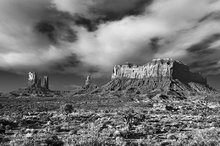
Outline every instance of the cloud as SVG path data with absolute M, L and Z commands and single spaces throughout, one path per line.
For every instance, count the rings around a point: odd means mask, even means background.
M 0 68 L 3 70 L 8 70 L 18 72 L 23 72 L 31 70 L 45 72 L 73 73 L 80 74 L 94 73 L 96 77 L 111 73 L 113 65 L 129 61 L 139 64 L 145 63 L 153 58 L 157 58 L 170 57 L 175 59 L 179 59 L 191 65 L 192 69 L 196 71 L 201 71 L 207 74 L 219 74 L 219 57 L 220 53 L 219 48 L 219 33 L 220 3 L 215 0 L 201 0 L 197 1 L 187 0 L 128 0 L 95 0 L 91 1 L 85 0 L 19 0 L 15 2 L 14 0 L 8 0 L 6 1 L 0 1 Z
M 49 39 L 51 42 L 56 43 L 61 40 L 63 41 L 74 42 L 77 38 L 75 31 L 68 25 L 65 23 L 63 23 L 58 21 L 52 22 L 54 21 L 42 21 L 38 23 L 35 28 L 36 30 L 37 31 L 41 33 L 46 35 Z
M 101 18 L 109 20 L 107 19 L 118 19 L 123 17 L 124 16 L 130 15 L 139 14 L 143 12 L 145 8 L 145 6 L 151 4 L 153 0 L 130 0 L 129 2 L 126 0 L 110 0 L 112 1 L 106 0 L 94 0 L 90 1 L 86 0 L 61 0 L 63 1 L 57 0 L 53 0 L 53 4 L 55 5 L 58 10 L 68 12 L 72 14 L 73 15 L 79 15 L 89 19 L 94 19 Z
M 154 20 L 149 19 L 144 16 L 140 17 L 135 17 L 131 16 L 119 21 L 109 23 L 100 25 L 98 30 L 94 32 L 87 32 L 87 30 L 79 27 L 78 37 L 80 38 L 71 46 L 79 56 L 82 56 L 82 61 L 88 64 L 93 65 L 98 65 L 103 69 L 107 68 L 108 69 L 117 63 L 121 62 L 127 58 L 128 59 L 134 55 L 139 53 L 141 51 L 145 51 L 149 52 L 152 50 L 146 50 L 150 39 L 158 35 L 164 35 L 170 32 L 166 25 L 161 23 Z M 145 54 L 143 58 L 146 58 L 147 54 Z
M 53 7 L 49 1 L 41 0 L 36 1 L 34 0 L 20 0 L 18 1 L 8 0 L 6 1 L 0 1 L 0 15 L 1 19 L 0 24 L 0 68 L 3 70 L 8 70 L 16 72 L 24 72 L 32 70 L 41 71 L 50 71 L 50 67 L 57 63 L 59 63 L 63 60 L 72 55 L 72 52 L 67 49 L 65 49 L 65 45 L 55 44 L 51 41 L 66 41 L 70 42 L 76 39 L 74 32 L 66 22 L 64 24 L 64 18 L 60 24 L 59 21 L 55 21 L 53 17 L 60 18 L 61 13 L 59 13 L 50 7 Z M 43 22 L 46 20 L 51 23 Z

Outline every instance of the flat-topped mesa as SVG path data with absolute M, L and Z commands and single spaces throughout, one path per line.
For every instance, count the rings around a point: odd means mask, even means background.
M 190 72 L 189 67 L 179 61 L 174 60 L 169 58 L 164 58 L 166 59 L 154 59 L 150 62 L 141 66 L 134 65 L 130 64 L 124 65 L 115 65 L 113 70 L 112 79 L 124 78 L 127 79 L 142 79 L 153 78 L 164 79 L 162 78 L 176 79 L 180 80 L 180 81 L 188 83 L 189 82 L 194 82 L 203 84 L 207 84 L 207 80 L 198 73 L 194 73 Z

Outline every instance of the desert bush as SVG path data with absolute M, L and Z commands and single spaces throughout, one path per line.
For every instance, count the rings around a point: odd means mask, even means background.
M 98 140 L 93 140 L 93 141 L 84 142 L 78 145 L 78 146 L 108 146 L 107 144 L 104 144 L 102 142 L 100 142 Z M 109 146 L 110 146 L 110 145 Z
M 220 129 L 215 128 L 212 128 L 208 129 L 196 130 L 194 131 L 189 133 L 182 137 L 178 136 L 178 141 L 177 141 L 171 144 L 181 146 L 185 145 L 194 146 L 219 146 L 220 140 L 219 135 L 220 137 Z
M 32 146 L 41 145 L 39 144 L 34 140 L 26 140 L 23 142 L 24 143 L 19 145 L 26 146 Z M 17 144 L 15 143 L 14 143 L 15 145 Z
M 136 107 L 145 108 L 153 108 L 153 103 L 149 102 L 140 102 L 133 105 Z
M 211 129 L 206 129 L 197 131 L 195 135 L 194 134 L 194 139 L 198 141 L 208 141 L 206 142 L 213 141 L 220 142 L 220 129 L 214 128 L 209 128 Z
M 5 143 L 10 141 L 11 140 L 3 135 L 0 135 L 0 145 L 2 145 L 2 143 Z
M 61 140 L 55 135 L 48 137 L 45 141 L 45 142 L 47 145 L 48 146 L 63 146 L 64 144 L 65 143 Z
M 0 124 L 0 134 L 5 134 L 5 129 L 3 125 L 4 124 Z
M 9 125 L 6 125 L 5 128 L 7 130 L 9 130 L 13 128 Z
M 62 106 L 61 107 L 62 112 L 68 113 L 72 113 L 74 109 L 72 104 L 66 104 Z
M 0 102 L 0 109 L 2 109 L 4 107 Z

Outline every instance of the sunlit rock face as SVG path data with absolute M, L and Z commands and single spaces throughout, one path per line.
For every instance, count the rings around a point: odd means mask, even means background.
M 190 72 L 189 67 L 186 65 L 178 61 L 168 58 L 164 59 L 154 59 L 150 62 L 141 66 L 134 65 L 130 64 L 124 65 L 115 65 L 113 70 L 112 79 L 118 79 L 122 78 L 129 79 L 143 79 L 154 78 L 158 78 L 159 80 L 163 78 L 177 79 L 183 82 L 194 82 L 206 84 L 207 82 L 205 78 L 204 78 L 199 74 Z
M 40 84 L 41 81 L 38 77 L 36 73 L 34 72 L 29 72 L 28 75 L 28 87 L 38 87 L 41 83 Z

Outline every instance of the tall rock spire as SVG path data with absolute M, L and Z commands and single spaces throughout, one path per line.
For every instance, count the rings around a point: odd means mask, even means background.
M 42 87 L 46 89 L 49 89 L 49 77 L 48 76 L 44 76 L 43 79 L 42 83 Z
M 37 86 L 38 78 L 36 73 L 34 72 L 29 72 L 28 75 L 28 87 L 36 87 Z
M 89 86 L 91 83 L 91 75 L 88 75 L 85 82 L 85 86 Z

